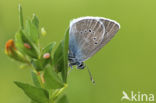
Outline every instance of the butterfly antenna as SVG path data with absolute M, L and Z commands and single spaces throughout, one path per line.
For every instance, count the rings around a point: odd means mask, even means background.
M 86 66 L 90 77 L 91 82 L 95 85 L 95 82 L 91 73 L 90 69 Z

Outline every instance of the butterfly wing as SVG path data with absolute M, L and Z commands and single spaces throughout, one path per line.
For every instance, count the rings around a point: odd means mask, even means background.
M 90 57 L 90 56 L 93 52 L 102 42 L 104 38 L 105 30 L 105 28 L 102 22 L 102 21 L 99 20 L 99 18 L 93 17 L 83 17 L 73 20 L 70 24 L 70 28 L 69 35 L 70 33 L 69 48 L 69 53 L 70 57 L 74 57 L 79 61 L 84 61 Z
M 106 44 L 113 38 L 120 28 L 120 24 L 113 20 L 102 18 L 99 19 L 103 22 L 103 23 L 105 27 L 106 31 L 105 34 L 105 38 L 104 38 L 100 47 L 102 47 Z
M 120 28 L 120 24 L 113 20 L 108 19 L 100 17 L 100 21 L 102 21 L 104 25 L 105 29 L 105 32 L 104 37 L 100 45 L 94 49 L 91 55 L 90 56 L 94 55 L 97 51 L 98 51 L 104 46 L 113 38 Z

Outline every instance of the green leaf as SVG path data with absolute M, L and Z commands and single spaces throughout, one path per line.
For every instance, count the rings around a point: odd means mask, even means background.
M 61 72 L 63 81 L 66 83 L 67 82 L 67 78 L 68 64 L 68 54 L 69 40 L 69 28 L 68 28 L 65 35 L 64 39 L 59 45 L 54 54 L 54 66 L 57 72 Z
M 29 20 L 26 21 L 25 33 L 28 38 L 30 38 L 30 39 L 34 44 L 38 45 L 39 35 L 39 31 L 37 27 L 35 26 L 38 24 L 34 24 L 34 21 L 33 23 Z
M 55 71 L 51 68 L 46 68 L 44 74 L 45 83 L 45 87 L 49 89 L 56 89 L 61 88 L 65 85 L 63 83 Z
M 19 13 L 20 25 L 21 29 L 24 29 L 23 16 L 22 8 L 20 4 L 19 5 Z
M 33 82 L 36 87 L 41 87 L 40 82 L 39 82 L 37 74 L 34 72 L 32 72 L 32 78 Z
M 69 103 L 69 102 L 66 95 L 64 95 L 56 102 L 59 103 Z
M 15 84 L 22 89 L 27 96 L 33 100 L 31 101 L 34 101 L 38 103 L 48 103 L 49 99 L 49 95 L 47 91 L 44 89 L 35 87 L 28 84 L 23 83 L 19 82 L 16 81 Z
M 63 46 L 62 41 L 57 48 L 54 54 L 53 62 L 54 64 L 55 69 L 57 72 L 61 72 L 64 67 L 64 62 L 63 58 L 64 60 L 63 55 Z
M 31 62 L 31 63 L 36 70 L 39 71 L 43 70 L 44 69 L 42 64 L 40 60 L 36 59 L 32 59 Z
M 51 43 L 44 48 L 43 47 L 42 54 L 43 55 L 45 53 L 51 53 L 51 52 L 53 48 L 56 43 L 54 42 Z
M 39 22 L 38 17 L 34 14 L 33 13 L 32 23 L 37 27 L 35 28 L 39 28 Z
M 32 40 L 29 40 L 29 38 L 25 36 L 25 35 L 21 29 L 20 31 L 16 33 L 15 38 L 16 47 L 23 53 L 24 53 L 33 58 L 38 58 L 38 50 L 36 46 L 30 41 Z M 25 44 L 30 46 L 29 47 L 29 48 L 25 46 Z
M 48 63 L 52 63 L 51 53 L 53 48 L 56 43 L 54 42 L 50 43 L 49 45 L 42 49 L 41 56 L 40 60 L 43 65 L 44 68 Z M 50 57 L 48 58 L 44 58 L 44 55 L 47 53 L 51 54 L 50 55 Z
M 64 67 L 61 73 L 62 73 L 62 77 L 64 82 L 66 83 L 67 82 L 67 78 L 68 66 L 68 56 L 69 42 L 69 28 L 68 28 L 65 35 L 64 44 L 63 42 L 64 46 L 63 45 L 64 49 L 63 47 L 64 55 Z

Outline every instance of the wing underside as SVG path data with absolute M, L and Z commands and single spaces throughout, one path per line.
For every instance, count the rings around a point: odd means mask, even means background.
M 74 57 L 79 61 L 84 61 L 86 60 L 93 55 L 98 51 L 106 44 L 109 42 L 119 29 L 119 24 L 114 21 L 107 19 L 100 18 L 94 17 L 85 17 L 78 20 L 78 19 L 73 20 L 70 25 L 70 35 L 69 46 L 69 50 Z

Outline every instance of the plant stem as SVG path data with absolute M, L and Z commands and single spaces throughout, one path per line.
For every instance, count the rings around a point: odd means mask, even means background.
M 29 65 L 27 66 L 30 66 L 35 73 L 37 74 L 37 78 L 39 82 L 41 87 L 44 88 L 43 81 L 42 83 L 41 77 L 41 73 L 36 71 L 36 70 L 29 61 L 25 62 Z
M 56 90 L 56 91 L 53 96 L 53 100 L 56 100 L 58 96 L 62 93 L 67 86 L 67 84 L 65 84 L 63 88 Z

